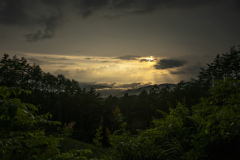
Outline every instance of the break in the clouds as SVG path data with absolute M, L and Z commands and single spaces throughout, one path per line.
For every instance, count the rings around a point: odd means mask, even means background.
M 189 62 L 185 60 L 171 59 L 162 59 L 160 60 L 159 61 L 156 65 L 154 65 L 155 70 L 156 69 L 167 69 L 172 68 L 179 67 L 183 66 Z
M 153 62 L 153 60 L 145 59 L 141 59 L 140 62 Z
M 38 64 L 44 71 L 57 74 L 64 74 L 81 82 L 101 82 L 123 84 L 129 84 L 129 87 L 137 83 L 151 82 L 154 83 L 176 83 L 180 80 L 185 79 L 194 78 L 199 67 L 198 62 L 202 64 L 210 62 L 217 53 L 226 53 L 231 46 L 240 44 L 238 36 L 240 32 L 239 10 L 240 6 L 239 0 L 230 0 L 226 1 L 222 0 L 0 0 L 0 46 L 1 53 L 22 55 L 28 59 L 31 64 Z M 210 56 L 204 58 L 204 54 Z
M 35 31 L 29 33 L 25 35 L 26 40 L 30 42 L 35 42 L 41 40 L 50 39 L 55 36 L 56 32 L 66 21 L 66 19 L 70 19 L 70 15 L 79 15 L 83 18 L 86 18 L 96 13 L 102 17 L 109 17 L 107 18 L 123 16 L 131 14 L 142 14 L 151 13 L 156 10 L 173 9 L 177 8 L 184 9 L 195 8 L 211 4 L 217 4 L 224 0 L 170 0 L 166 1 L 162 0 L 33 0 L 0 0 L 0 23 L 4 25 L 22 26 L 26 26 L 35 28 Z M 238 0 L 231 0 L 236 6 L 240 6 Z
M 146 58 L 140 59 L 140 62 L 154 62 L 154 60 L 156 59 L 152 58 L 152 55 L 150 58 Z
M 124 56 L 120 56 L 115 58 L 115 59 L 128 60 L 136 60 L 142 56 L 132 55 L 126 55 Z

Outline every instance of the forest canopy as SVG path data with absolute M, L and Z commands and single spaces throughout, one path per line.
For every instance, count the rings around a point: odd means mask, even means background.
M 139 95 L 133 96 L 126 94 L 121 97 L 110 96 L 103 98 L 94 89 L 88 90 L 80 87 L 77 81 L 68 79 L 63 75 L 55 75 L 42 71 L 39 65 L 30 65 L 24 57 L 20 59 L 15 56 L 11 58 L 5 53 L 0 62 L 0 84 L 1 88 L 0 109 L 0 123 L 6 125 L 1 125 L 0 154 L 6 159 L 13 159 L 14 155 L 21 156 L 30 155 L 24 159 L 34 159 L 34 156 L 43 159 L 39 154 L 50 152 L 46 157 L 63 156 L 55 146 L 60 142 L 56 136 L 58 132 L 55 125 L 71 128 L 71 134 L 66 134 L 71 138 L 80 141 L 93 144 L 100 150 L 95 158 L 104 159 L 167 159 L 171 160 L 180 159 L 234 159 L 240 150 L 240 86 L 240 50 L 233 46 L 228 53 L 216 56 L 212 63 L 207 64 L 206 68 L 200 70 L 198 77 L 189 81 L 181 81 L 173 89 L 168 86 L 161 88 L 155 84 L 148 93 L 145 89 Z M 30 150 L 33 144 L 36 150 Z M 69 155 L 77 153 L 73 150 Z M 20 94 L 21 92 L 30 93 L 32 94 Z M 47 130 L 43 129 L 49 125 Z M 30 148 L 25 149 L 25 145 Z

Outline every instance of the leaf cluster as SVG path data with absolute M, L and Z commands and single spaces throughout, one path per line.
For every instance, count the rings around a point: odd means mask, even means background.
M 22 92 L 29 94 L 31 92 L 20 88 L 8 88 L 4 86 L 0 86 L 0 92 L 1 97 L 0 100 L 0 139 L 0 156 L 2 160 L 19 160 L 26 159 L 33 160 L 52 159 L 56 160 L 59 159 L 63 160 L 68 159 L 87 159 L 86 155 L 92 154 L 90 150 L 72 150 L 71 152 L 61 153 L 58 147 L 59 143 L 62 138 L 53 136 L 46 133 L 46 129 L 51 126 L 58 125 L 62 124 L 58 121 L 50 121 L 49 118 L 51 118 L 51 114 L 37 115 L 38 107 L 32 104 L 27 103 L 23 103 L 20 99 L 16 98 L 11 98 L 11 94 L 18 95 Z
M 117 159 L 166 159 L 170 160 L 181 159 L 186 159 L 190 160 L 197 159 L 232 159 L 238 155 L 240 143 L 240 100 L 240 86 L 239 88 L 240 81 L 231 79 L 227 79 L 223 81 L 216 81 L 216 85 L 209 91 L 211 96 L 207 98 L 202 98 L 200 103 L 192 107 L 193 114 L 191 114 L 190 109 L 179 103 L 176 108 L 170 109 L 170 113 L 163 118 L 153 120 L 154 127 L 141 131 L 136 135 L 125 133 L 121 135 L 112 135 L 111 140 L 113 148 Z

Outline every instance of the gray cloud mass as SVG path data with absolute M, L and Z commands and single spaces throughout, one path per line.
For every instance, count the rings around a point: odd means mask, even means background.
M 43 17 L 41 20 L 45 27 L 43 32 L 40 30 L 39 29 L 36 33 L 32 33 L 25 35 L 25 37 L 29 42 L 36 41 L 43 39 L 49 39 L 54 37 L 55 31 L 58 27 L 59 29 L 61 22 L 62 24 L 63 19 L 62 15 L 52 15 L 49 17 Z
M 49 39 L 54 37 L 55 33 L 56 30 L 60 27 L 61 27 L 65 19 L 63 15 L 65 15 L 64 14 L 61 9 L 57 8 L 57 6 L 50 6 L 51 3 L 41 0 L 32 1 L 30 0 L 1 0 L 0 5 L 0 24 L 6 25 L 23 26 L 38 28 L 40 28 L 34 33 L 30 33 L 25 35 L 26 40 L 30 42 L 35 41 L 37 41 L 43 39 Z M 60 3 L 60 1 L 55 1 L 56 3 Z M 47 7 L 45 6 L 48 5 Z
M 1 0 L 0 3 L 0 22 L 1 24 L 14 25 L 21 25 L 28 24 L 30 20 L 30 18 L 28 14 L 24 11 L 27 9 L 27 5 L 25 5 L 25 2 L 27 2 L 27 0 L 17 0 L 19 1 L 13 0 Z
M 170 71 L 171 74 L 187 74 L 196 75 L 200 72 L 200 68 L 204 68 L 204 66 L 202 64 L 198 63 L 193 65 L 192 65 L 182 68 L 179 69 L 174 71 Z
M 154 65 L 155 70 L 156 69 L 167 69 L 172 68 L 179 67 L 183 66 L 189 62 L 185 60 L 169 59 L 162 59 L 160 60 L 159 61 L 156 65 Z
M 213 5 L 218 4 L 224 0 L 167 0 L 169 1 L 163 0 L 33 0 L 0 0 L 0 24 L 6 25 L 25 26 L 31 26 L 37 28 L 35 32 L 31 33 L 25 35 L 26 40 L 30 42 L 35 42 L 41 40 L 53 38 L 55 34 L 57 29 L 65 23 L 65 19 L 69 12 L 71 12 L 79 15 L 83 18 L 87 18 L 98 11 L 101 11 L 102 17 L 117 17 L 132 14 L 143 14 L 150 13 L 156 10 L 171 9 L 188 9 L 200 7 L 205 6 L 210 4 Z M 238 0 L 230 0 L 239 8 L 240 8 L 240 4 Z
M 142 56 L 132 55 L 127 55 L 123 56 L 120 56 L 113 59 L 117 59 L 128 60 L 138 60 L 136 59 L 141 57 Z

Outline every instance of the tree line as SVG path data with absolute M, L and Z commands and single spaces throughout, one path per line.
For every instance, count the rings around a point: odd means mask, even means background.
M 197 78 L 189 81 L 182 81 L 177 84 L 175 88 L 171 89 L 169 87 L 163 88 L 159 88 L 156 84 L 149 92 L 145 91 L 135 96 L 130 96 L 126 94 L 122 97 L 109 96 L 103 99 L 94 89 L 88 90 L 79 87 L 78 81 L 68 79 L 63 75 L 54 75 L 50 73 L 43 72 L 39 66 L 34 64 L 30 65 L 24 57 L 19 59 L 15 56 L 11 57 L 5 53 L 0 62 L 0 86 L 17 87 L 32 91 L 32 95 L 17 95 L 21 100 L 39 106 L 39 114 L 52 113 L 53 119 L 67 124 L 75 122 L 74 130 L 72 137 L 79 140 L 91 143 L 95 136 L 97 128 L 101 125 L 103 132 L 101 133 L 103 145 L 110 146 L 107 136 L 108 133 L 114 133 L 124 121 L 127 124 L 125 128 L 133 134 L 137 134 L 137 130 L 141 130 L 148 129 L 154 126 L 153 120 L 164 118 L 164 115 L 171 113 L 171 109 L 175 109 L 179 103 L 183 104 L 189 111 L 189 115 L 193 115 L 195 111 L 192 106 L 201 103 L 201 97 L 211 97 L 210 89 L 217 84 L 214 80 L 223 80 L 230 77 L 236 80 L 240 79 L 240 51 L 233 46 L 228 53 L 221 55 L 217 55 L 213 62 L 207 65 L 206 69 L 201 69 Z

